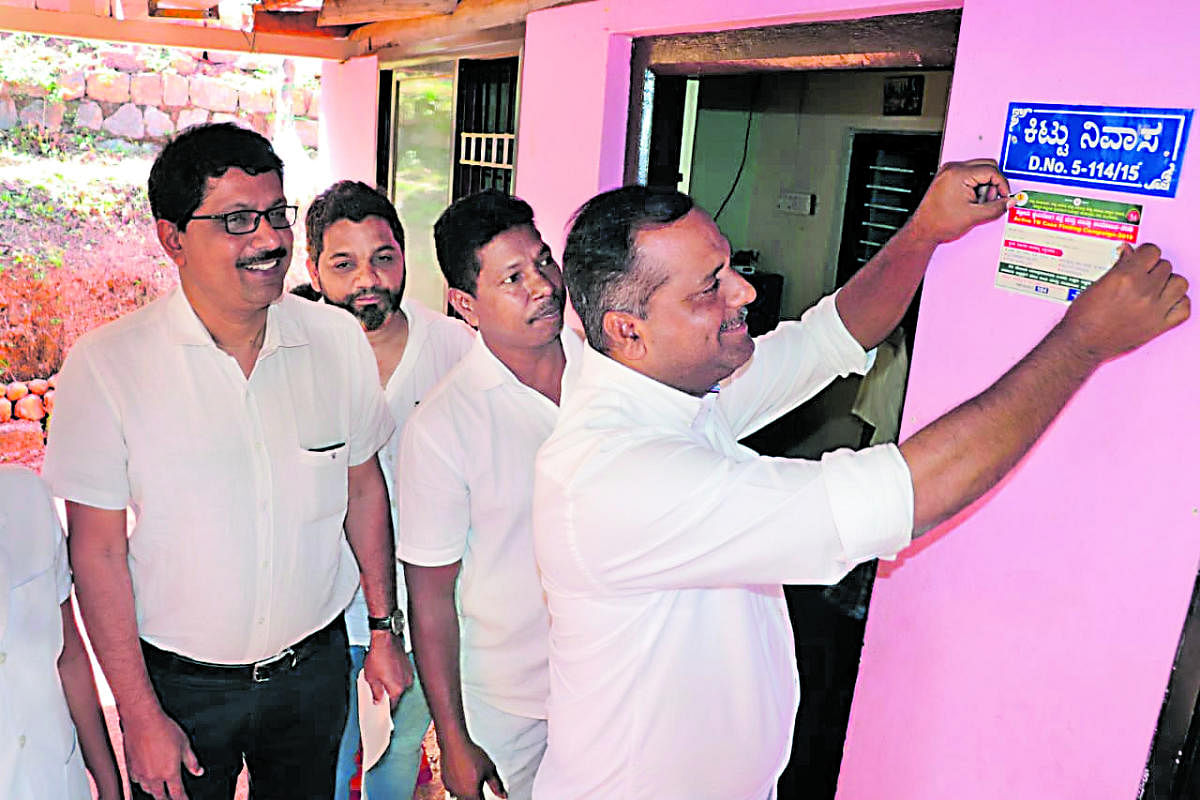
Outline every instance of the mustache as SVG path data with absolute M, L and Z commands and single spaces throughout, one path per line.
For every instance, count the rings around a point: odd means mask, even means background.
M 373 286 L 360 289 L 353 292 L 345 298 L 344 303 L 351 303 L 360 298 L 369 295 L 374 295 L 378 297 L 386 299 L 390 298 L 393 293 L 380 286 Z
M 280 247 L 271 250 L 238 259 L 236 262 L 236 267 L 243 267 L 250 264 L 268 260 L 278 260 L 283 259 L 288 256 L 288 251 L 284 247 Z
M 564 307 L 565 298 L 562 295 L 556 294 L 547 299 L 536 308 L 530 319 L 535 320 L 545 316 L 561 313 Z
M 738 310 L 734 318 L 724 321 L 721 326 L 721 331 L 726 331 L 735 326 L 739 325 L 747 319 L 748 315 L 748 308 L 744 306 Z

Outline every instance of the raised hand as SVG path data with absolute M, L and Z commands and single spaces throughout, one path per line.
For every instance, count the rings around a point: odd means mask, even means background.
M 999 218 L 1009 206 L 1009 184 L 993 159 L 978 159 L 964 162 L 950 162 L 941 167 L 908 224 L 916 235 L 935 245 L 957 239 L 976 225 Z
M 1125 245 L 1118 261 L 1109 271 L 1075 299 L 1059 326 L 1062 333 L 1072 339 L 1080 349 L 1083 356 L 1106 360 L 1133 349 L 1186 320 L 1190 314 L 1187 279 L 1173 272 L 1171 263 L 1163 259 L 1160 249 L 1156 245 L 1147 243 L 1135 250 Z

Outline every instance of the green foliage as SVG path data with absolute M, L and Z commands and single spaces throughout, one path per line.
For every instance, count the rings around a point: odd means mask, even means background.
M 5 131 L 0 131 L 0 160 L 18 160 L 27 156 L 46 158 L 61 158 L 74 155 L 95 153 L 98 145 L 97 133 L 90 131 L 65 130 L 53 131 L 44 128 L 19 125 Z M 132 145 L 135 152 L 138 145 Z
M 165 47 L 143 47 L 140 54 L 147 70 L 161 74 L 170 66 L 174 56 L 171 50 Z
M 30 186 L 4 183 L 0 185 L 0 218 L 14 219 L 32 223 L 57 221 L 60 212 L 51 201 L 49 194 L 43 186 Z

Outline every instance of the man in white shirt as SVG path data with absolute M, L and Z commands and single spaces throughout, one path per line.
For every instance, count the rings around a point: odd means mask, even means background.
M 510 799 L 528 798 L 545 746 L 547 614 L 532 554 L 530 511 L 534 454 L 554 425 L 567 367 L 583 346 L 574 333 L 562 334 L 565 297 L 560 270 L 533 223 L 533 212 L 526 203 L 491 189 L 457 201 L 441 215 L 434 229 L 439 264 L 449 283 L 450 303 L 480 333 L 472 350 L 413 414 L 403 432 L 397 465 L 399 517 L 398 548 L 408 585 L 415 658 L 440 742 L 442 781 L 452 796 L 465 800 L 506 794 Z
M 1180 323 L 1190 313 L 1185 284 L 1151 244 L 1125 254 L 1109 274 L 1076 300 L 1057 329 L 995 385 L 902 443 L 826 454 L 819 462 L 760 457 L 737 441 L 811 396 L 836 375 L 866 370 L 868 353 L 899 322 L 937 245 L 1005 212 L 1009 185 L 991 161 L 945 165 L 910 222 L 838 293 L 755 343 L 743 323 L 754 290 L 730 267 L 730 247 L 709 216 L 682 194 L 630 187 L 599 195 L 578 211 L 565 248 L 566 281 L 590 344 L 554 432 L 537 457 L 534 504 L 535 548 L 551 614 L 549 743 L 534 795 L 549 800 L 585 798 L 755 800 L 774 797 L 776 780 L 785 763 L 799 694 L 792 639 L 780 583 L 833 583 L 860 560 L 892 556 L 923 532 L 987 490 L 1014 464 L 1098 364 Z
M 283 197 L 282 164 L 263 137 L 230 124 L 190 127 L 166 145 L 150 170 L 149 195 L 160 243 L 179 270 L 181 286 L 143 308 L 78 339 L 62 368 L 44 473 L 54 492 L 66 500 L 77 593 L 92 642 L 116 698 L 135 798 L 231 798 L 244 759 L 257 797 L 326 799 L 332 795 L 337 745 L 345 723 L 349 664 L 342 613 L 361 580 L 372 615 L 390 617 L 395 603 L 395 563 L 386 488 L 376 455 L 393 432 L 369 347 L 357 322 L 343 311 L 280 294 L 290 259 L 295 210 Z M 408 685 L 403 650 L 390 634 L 374 644 L 364 669 L 374 689 L 398 699 Z M 126 507 L 134 509 L 136 526 L 126 535 Z
M 404 231 L 393 204 L 380 192 L 358 181 L 339 181 L 315 198 L 306 214 L 307 266 L 313 286 L 327 302 L 345 309 L 358 319 L 374 352 L 378 375 L 397 429 L 379 457 L 391 496 L 395 495 L 394 462 L 401 428 L 424 395 L 467 353 L 474 338 L 468 326 L 405 297 Z M 420 764 L 422 741 L 431 720 L 419 681 L 406 691 L 391 711 L 393 727 L 388 747 L 363 778 L 362 787 L 369 798 L 410 798 L 413 794 Z M 372 638 L 384 635 L 391 620 L 369 620 L 361 588 L 345 614 L 351 657 L 350 709 L 339 752 L 334 800 L 348 800 L 360 742 L 357 695 L 354 685 Z M 406 641 L 401 611 L 408 601 L 403 581 L 398 579 L 396 608 L 400 618 L 397 635 Z M 411 663 L 405 666 L 411 677 Z
M 91 663 L 75 621 L 66 545 L 51 497 L 37 475 L 24 468 L 0 464 L 0 798 L 54 798 L 58 800 L 92 800 L 84 765 L 96 781 L 98 800 L 120 800 L 123 796 L 120 776 L 97 693 Z

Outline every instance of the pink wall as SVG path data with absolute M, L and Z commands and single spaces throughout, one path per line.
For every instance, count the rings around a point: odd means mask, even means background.
M 320 183 L 321 189 L 340 179 L 357 179 L 372 185 L 376 184 L 376 144 L 379 66 L 377 56 L 366 56 L 342 62 L 326 61 L 322 63 L 321 82 L 321 107 L 319 136 L 321 163 L 324 179 Z
M 1190 424 L 1200 377 L 1194 375 L 1200 323 L 1195 322 L 1101 370 L 1001 489 L 919 543 L 877 583 L 840 788 L 839 799 L 1131 798 L 1136 794 L 1200 554 L 1199 426 Z M 945 144 L 947 159 L 997 154 L 1009 100 L 1140 106 L 1200 107 L 1200 50 L 1195 43 L 1197 14 L 1170 0 L 1058 0 L 1051 11 L 1035 0 L 966 0 Z M 534 206 L 545 234 L 557 251 L 568 216 L 583 200 L 620 182 L 631 36 L 652 32 L 676 32 L 931 9 L 948 4 L 820 0 L 696 0 L 688 2 L 614 0 L 547 10 L 530 16 L 527 32 L 516 191 Z M 931 268 L 924 299 L 904 427 L 909 433 L 990 383 L 1054 323 L 1062 309 L 1049 303 L 992 289 L 1001 228 L 998 223 L 940 250 Z M 1182 168 L 1182 185 L 1175 200 L 1145 199 L 1144 238 L 1160 242 L 1185 275 L 1200 256 L 1192 216 L 1200 206 L 1199 144 Z
M 842 800 L 883 797 L 960 798 L 1132 798 L 1136 795 L 1196 571 L 1200 534 L 1200 429 L 1194 421 L 1200 324 L 1193 323 L 1100 370 L 1003 488 L 934 534 L 877 584 L 839 794 Z M 1194 33 L 1200 15 L 1168 0 L 1131 4 L 1114 0 L 1061 0 L 1051 16 L 1039 2 L 967 0 L 943 152 L 949 160 L 998 151 L 1008 101 L 1200 108 L 1200 55 Z M 910 433 L 990 382 L 1057 320 L 1059 306 L 991 288 L 1002 228 L 998 224 L 940 250 L 931 268 L 921 314 L 903 431 Z M 1142 238 L 1160 243 L 1180 271 L 1196 280 L 1196 211 L 1200 206 L 1200 154 L 1190 153 L 1182 168 L 1179 195 L 1173 200 L 1146 198 Z
M 816 20 L 852 18 L 879 13 L 901 13 L 959 7 L 961 2 L 942 0 L 888 3 L 865 0 L 716 0 L 611 0 L 556 8 L 530 14 L 527 21 L 523 69 L 515 193 L 532 204 L 542 233 L 558 253 L 571 212 L 597 192 L 619 186 L 622 182 L 629 86 L 629 60 L 633 36 L 702 31 Z M 874 7 L 885 11 L 863 11 L 863 7 Z

